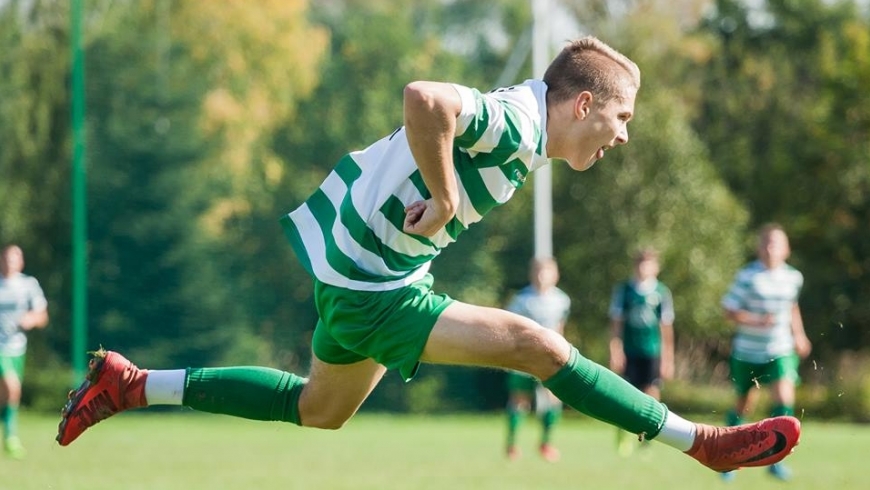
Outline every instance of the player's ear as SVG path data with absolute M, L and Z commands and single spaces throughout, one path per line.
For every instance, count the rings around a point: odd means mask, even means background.
M 594 97 L 590 91 L 582 91 L 575 97 L 574 111 L 575 117 L 583 121 L 591 112 Z

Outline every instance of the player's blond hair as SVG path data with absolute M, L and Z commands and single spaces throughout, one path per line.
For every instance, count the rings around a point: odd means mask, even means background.
M 637 264 L 649 260 L 659 261 L 659 252 L 655 249 L 651 247 L 646 247 L 638 250 L 634 255 L 634 263 Z
M 606 103 L 611 100 L 620 97 L 626 87 L 632 88 L 636 90 L 640 88 L 640 71 L 637 65 L 627 57 L 593 36 L 588 36 L 570 42 L 554 59 L 546 70 L 543 79 L 548 86 L 547 101 L 557 103 L 573 98 L 582 91 L 590 91 L 600 103 Z

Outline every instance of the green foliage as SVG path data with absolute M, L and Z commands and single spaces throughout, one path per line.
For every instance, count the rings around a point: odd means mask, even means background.
M 70 198 L 68 165 L 70 148 L 66 140 L 69 124 L 69 95 L 66 84 L 69 68 L 69 47 L 66 32 L 68 16 L 67 2 L 26 2 L 10 1 L 0 6 L 0 127 L 0 244 L 17 242 L 25 252 L 26 272 L 39 278 L 42 286 L 48 293 L 60 292 L 68 280 L 70 242 L 68 236 L 70 227 L 69 206 Z M 64 303 L 51 301 L 52 321 L 62 325 L 67 323 L 68 309 Z M 37 343 L 56 348 L 62 332 L 48 337 L 38 337 Z
M 838 363 L 830 366 L 821 366 L 809 373 L 808 385 L 799 392 L 800 402 L 807 407 L 805 412 L 815 417 L 836 418 L 852 422 L 870 423 L 870 379 L 867 375 L 870 370 L 870 355 L 865 351 L 860 352 L 847 352 L 841 356 Z
M 865 92 L 870 80 L 870 21 L 853 2 L 828 3 L 817 0 L 766 3 L 767 22 L 761 23 L 740 2 L 718 1 L 716 12 L 704 23 L 703 36 L 713 35 L 719 42 L 714 54 L 698 65 L 694 73 L 705 81 L 706 96 L 695 122 L 720 173 L 733 191 L 749 205 L 752 226 L 771 220 L 782 222 L 791 235 L 794 264 L 806 274 L 806 285 L 802 301 L 809 336 L 829 348 L 865 345 L 869 342 L 867 325 L 870 320 L 870 261 L 866 227 L 859 226 L 870 213 L 870 136 L 870 103 Z

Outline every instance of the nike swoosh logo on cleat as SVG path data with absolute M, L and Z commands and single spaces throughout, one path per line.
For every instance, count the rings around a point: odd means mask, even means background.
M 785 435 L 779 431 L 773 430 L 776 440 L 775 444 L 769 449 L 750 458 L 738 463 L 738 464 L 743 465 L 745 464 L 759 461 L 775 455 L 784 450 L 787 445 L 787 439 Z

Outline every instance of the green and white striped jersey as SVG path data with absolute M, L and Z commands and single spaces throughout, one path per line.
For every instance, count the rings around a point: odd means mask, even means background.
M 317 280 L 334 286 L 363 291 L 379 291 L 395 289 L 417 281 L 427 274 L 430 262 L 462 232 L 496 206 L 505 203 L 524 182 L 528 173 L 548 163 L 545 153 L 546 137 L 546 86 L 541 80 L 530 80 L 520 85 L 500 89 L 484 94 L 472 88 L 454 85 L 462 100 L 462 109 L 458 117 L 453 156 L 460 201 L 455 217 L 442 229 L 430 238 L 403 233 L 402 229 L 407 205 L 431 197 L 411 153 L 403 126 L 365 149 L 345 155 L 317 190 L 299 207 L 281 219 L 288 238 L 304 266 Z
M 27 339 L 24 332 L 19 325 L 22 316 L 29 311 L 39 311 L 47 308 L 47 301 L 37 279 L 25 274 L 17 274 L 11 277 L 0 276 L 0 356 L 18 356 L 26 353 Z
M 792 312 L 803 284 L 803 276 L 799 271 L 787 264 L 774 269 L 768 269 L 759 261 L 755 261 L 738 272 L 733 283 L 721 302 L 724 308 L 731 311 L 742 310 L 757 314 L 775 314 L 776 324 L 770 327 L 761 327 L 739 324 L 732 345 L 732 356 L 739 360 L 755 363 L 764 363 L 780 357 L 793 354 L 795 345 L 792 329 Z
M 571 303 L 570 297 L 564 291 L 557 287 L 552 287 L 546 291 L 539 291 L 531 285 L 527 285 L 514 296 L 506 307 L 507 310 L 529 318 L 548 329 L 560 332 L 569 316 Z

